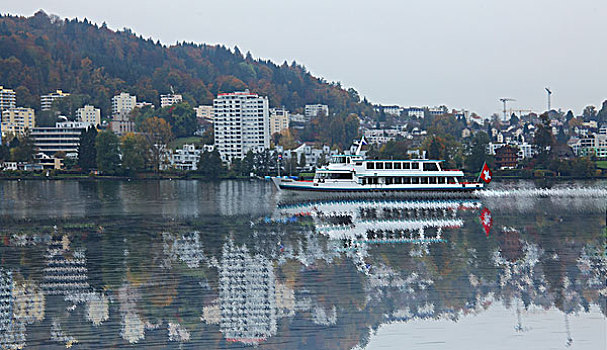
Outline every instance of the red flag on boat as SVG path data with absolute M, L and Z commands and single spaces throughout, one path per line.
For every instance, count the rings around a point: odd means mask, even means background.
M 483 167 L 481 171 L 480 178 L 487 184 L 491 182 L 492 178 L 492 172 L 490 168 L 488 166 L 486 162 L 485 162 Z
M 489 233 L 492 226 L 492 218 L 490 210 L 486 208 L 484 208 L 481 213 L 480 218 L 484 231 L 485 229 L 486 236 L 489 236 Z

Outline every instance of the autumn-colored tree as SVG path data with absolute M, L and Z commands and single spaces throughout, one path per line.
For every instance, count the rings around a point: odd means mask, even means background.
M 159 170 L 161 165 L 164 160 L 167 148 L 167 144 L 174 138 L 171 130 L 171 126 L 163 119 L 156 117 L 145 119 L 140 128 L 145 140 L 146 148 L 148 152 L 151 165 L 155 172 Z

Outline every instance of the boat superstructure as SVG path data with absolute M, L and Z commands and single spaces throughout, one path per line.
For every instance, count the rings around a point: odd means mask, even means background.
M 352 155 L 346 154 L 333 156 L 328 165 L 316 169 L 314 180 L 299 180 L 277 177 L 271 179 L 279 189 L 319 191 L 469 191 L 482 189 L 484 185 L 480 182 L 465 182 L 463 171 L 443 169 L 443 161 L 422 159 L 402 160 L 387 159 L 383 160 L 370 160 L 359 154 L 360 146 L 358 151 Z

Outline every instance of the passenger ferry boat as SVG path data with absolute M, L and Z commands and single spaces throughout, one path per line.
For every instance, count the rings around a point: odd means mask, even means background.
M 457 191 L 457 192 L 483 189 L 483 182 L 465 182 L 463 171 L 457 170 L 443 169 L 441 160 L 414 159 L 410 160 L 368 160 L 360 154 L 361 145 L 365 143 L 362 139 L 354 155 L 336 155 L 332 157 L 329 164 L 316 170 L 314 180 L 297 180 L 289 178 L 273 177 L 272 180 L 278 189 L 309 191 Z

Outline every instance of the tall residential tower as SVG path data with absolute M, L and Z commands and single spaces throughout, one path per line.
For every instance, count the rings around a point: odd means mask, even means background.
M 219 94 L 213 103 L 214 119 L 214 143 L 224 161 L 230 161 L 234 158 L 243 158 L 248 151 L 259 152 L 270 147 L 269 121 L 269 103 L 267 97 L 262 97 L 248 91 L 244 92 L 239 92 Z

